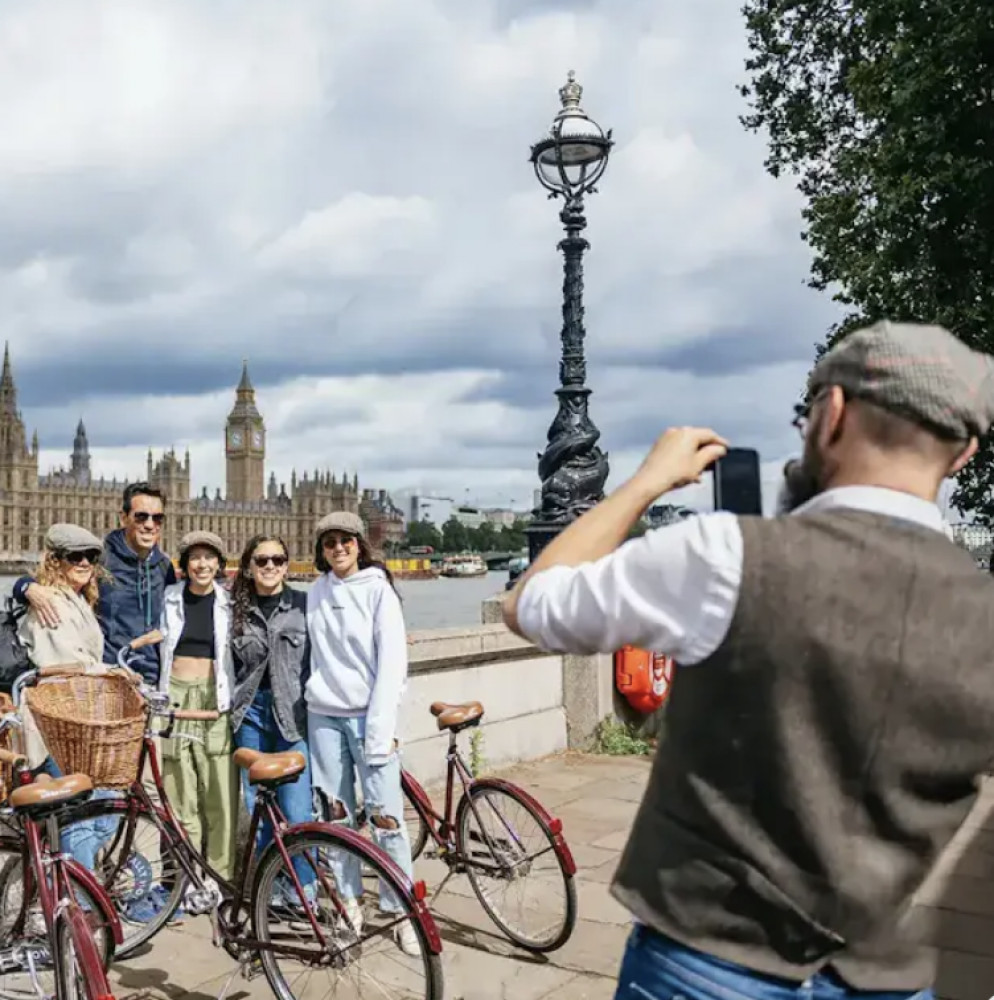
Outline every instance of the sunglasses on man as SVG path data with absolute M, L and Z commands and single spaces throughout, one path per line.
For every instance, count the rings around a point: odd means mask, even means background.
M 151 513 L 143 511 L 132 511 L 131 515 L 136 522 L 143 524 L 150 522 L 156 526 L 160 526 L 164 523 L 165 513 Z

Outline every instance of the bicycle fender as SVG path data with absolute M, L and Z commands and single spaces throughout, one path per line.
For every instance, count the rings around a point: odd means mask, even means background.
M 562 833 L 562 821 L 552 815 L 531 795 L 518 785 L 503 779 L 487 777 L 473 780 L 469 790 L 480 788 L 492 788 L 518 797 L 529 805 L 549 828 L 552 834 L 554 849 L 568 875 L 572 876 L 576 874 L 577 868 L 575 861 Z
M 356 848 L 359 853 L 375 853 L 378 862 L 394 879 L 405 899 L 418 918 L 425 932 L 430 953 L 437 955 L 442 953 L 441 938 L 434 920 L 425 902 L 427 891 L 423 880 L 412 882 L 388 855 L 374 843 L 351 828 L 338 824 L 311 821 L 289 826 L 283 834 L 284 845 L 288 848 L 309 835 L 317 833 L 331 836 L 349 847 Z M 277 844 L 273 841 L 266 847 L 255 871 L 262 872 L 264 861 L 271 852 L 278 852 Z
M 100 908 L 111 930 L 115 946 L 123 944 L 123 932 L 119 917 L 103 886 L 96 878 L 92 872 L 71 858 L 66 858 L 64 863 L 73 878 L 79 882 L 90 895 Z

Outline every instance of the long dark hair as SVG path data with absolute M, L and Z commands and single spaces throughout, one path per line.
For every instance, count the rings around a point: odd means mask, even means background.
M 392 573 L 381 559 L 375 558 L 367 539 L 362 536 L 353 536 L 357 539 L 359 552 L 358 561 L 358 569 L 363 569 L 374 567 L 382 571 L 391 587 L 400 599 L 400 597 Z M 338 529 L 330 529 L 318 538 L 315 545 L 315 554 L 314 561 L 316 570 L 320 573 L 326 573 L 331 571 L 331 567 L 324 555 L 323 548 L 323 538 L 333 530 Z
M 289 551 L 286 542 L 278 535 L 261 533 L 254 536 L 249 540 L 240 557 L 238 569 L 231 589 L 232 601 L 232 618 L 231 633 L 236 637 L 243 633 L 246 619 L 256 591 L 250 568 L 251 560 L 256 549 L 263 543 L 274 542 L 280 545 L 289 564 Z

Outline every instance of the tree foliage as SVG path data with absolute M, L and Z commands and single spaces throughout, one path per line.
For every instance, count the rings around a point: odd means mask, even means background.
M 525 532 L 526 522 L 518 519 L 513 526 L 497 526 L 488 520 L 476 528 L 468 528 L 453 517 L 444 524 L 441 531 L 429 521 L 409 522 L 402 548 L 429 546 L 436 552 L 449 554 L 467 551 L 480 553 L 491 552 L 517 552 L 527 548 L 527 538 Z
M 813 253 L 811 286 L 828 291 L 849 310 L 845 320 L 832 329 L 822 351 L 858 326 L 883 318 L 940 323 L 976 349 L 994 352 L 994 5 L 984 0 L 747 0 L 744 10 L 751 54 L 746 66 L 751 80 L 742 90 L 751 107 L 744 126 L 767 133 L 770 146 L 766 166 L 772 175 L 793 174 L 805 199 L 804 236 Z M 989 440 L 961 477 L 953 502 L 962 510 L 974 510 L 981 522 L 994 523 L 994 451 Z

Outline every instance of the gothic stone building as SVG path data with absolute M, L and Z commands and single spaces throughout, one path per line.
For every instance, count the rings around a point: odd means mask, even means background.
M 214 531 L 225 541 L 229 558 L 236 559 L 249 538 L 260 531 L 279 535 L 287 541 L 293 562 L 313 564 L 313 528 L 322 515 L 332 509 L 359 510 L 358 476 L 337 478 L 330 472 L 292 473 L 289 492 L 271 473 L 267 484 L 265 474 L 266 430 L 245 365 L 225 427 L 226 497 L 190 494 L 191 473 L 189 452 L 181 460 L 172 449 L 156 459 L 149 449 L 145 479 L 165 492 L 167 515 L 163 539 L 163 550 L 175 555 L 181 535 L 197 529 Z M 0 559 L 7 561 L 32 561 L 43 546 L 44 533 L 52 522 L 66 521 L 79 524 L 101 536 L 119 526 L 122 492 L 128 481 L 96 477 L 91 470 L 88 440 L 82 419 L 77 427 L 69 466 L 39 476 L 37 432 L 28 445 L 24 421 L 18 408 L 9 350 L 5 349 L 0 387 Z

